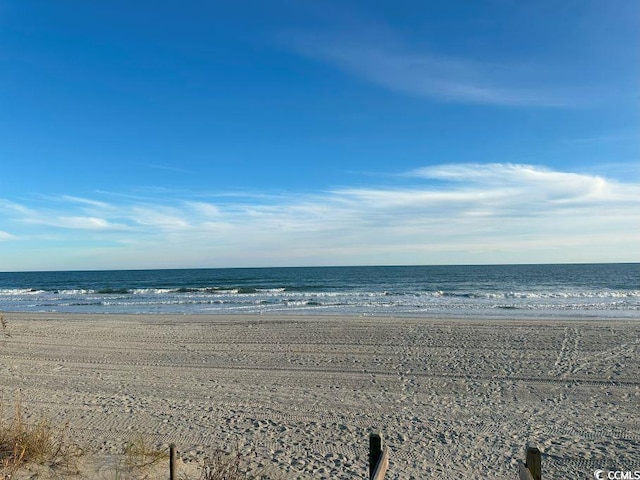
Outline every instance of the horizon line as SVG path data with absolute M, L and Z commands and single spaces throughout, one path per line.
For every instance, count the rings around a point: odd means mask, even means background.
M 0 271 L 0 274 L 29 273 L 65 273 L 88 272 L 117 272 L 168 271 L 193 270 L 256 270 L 279 269 L 350 268 L 396 268 L 419 267 L 489 267 L 512 266 L 561 266 L 565 265 L 569 266 L 584 265 L 640 265 L 640 261 L 615 261 L 613 262 L 559 262 L 521 263 L 479 263 L 457 264 L 379 264 L 375 265 L 371 264 L 349 265 L 308 265 L 286 266 L 261 266 L 213 267 L 172 267 L 164 268 L 160 267 L 150 268 L 133 268 L 93 269 L 55 270 L 33 270 L 11 271 Z

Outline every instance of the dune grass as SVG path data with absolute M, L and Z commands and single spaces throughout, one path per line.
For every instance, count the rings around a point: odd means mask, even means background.
M 19 399 L 15 406 L 13 415 L 8 420 L 3 413 L 0 417 L 0 480 L 10 480 L 18 470 L 27 465 L 35 465 L 43 467 L 64 476 L 78 474 L 78 460 L 83 454 L 82 449 L 68 440 L 68 424 L 58 428 L 51 425 L 49 421 L 42 419 L 34 423 L 26 421 Z M 0 409 L 4 413 L 4 409 Z
M 3 315 L 0 312 L 0 328 L 4 337 L 10 337 L 10 335 L 7 330 L 8 328 L 6 320 L 5 320 Z
M 126 443 L 123 450 L 123 454 L 126 466 L 132 470 L 143 470 L 160 462 L 168 460 L 169 456 L 167 452 L 155 448 L 148 443 L 142 435 L 138 435 L 135 439 Z
M 28 422 L 25 417 L 21 397 L 14 400 L 13 415 L 7 415 L 4 403 L 0 397 L 0 480 L 11 480 L 19 470 L 27 465 L 38 465 L 64 476 L 71 475 L 78 473 L 78 460 L 83 454 L 82 449 L 68 440 L 68 424 L 61 427 L 54 427 L 47 419 L 40 419 L 34 422 Z M 7 321 L 0 312 L 0 330 L 4 338 L 10 337 Z
M 247 474 L 242 471 L 242 459 L 237 449 L 234 453 L 228 453 L 217 449 L 212 456 L 205 458 L 201 470 L 201 475 L 199 480 L 243 480 L 251 478 Z

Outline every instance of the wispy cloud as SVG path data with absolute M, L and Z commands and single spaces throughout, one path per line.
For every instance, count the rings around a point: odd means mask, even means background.
M 313 264 L 466 263 L 561 261 L 636 261 L 640 232 L 634 227 L 640 223 L 640 184 L 616 182 L 601 176 L 556 171 L 538 166 L 494 163 L 490 164 L 459 164 L 428 166 L 404 174 L 411 185 L 404 187 L 345 188 L 296 196 L 218 197 L 214 203 L 192 198 L 120 198 L 117 203 L 94 199 L 79 202 L 75 196 L 65 196 L 66 204 L 44 211 L 33 205 L 21 207 L 10 201 L 4 201 L 3 224 L 12 224 L 15 235 L 41 235 L 53 227 L 59 236 L 67 229 L 76 245 L 85 237 L 112 243 L 108 253 L 93 256 L 111 264 L 92 265 L 101 268 L 160 266 L 228 266 Z M 19 231 L 20 225 L 30 226 L 31 230 Z
M 551 84 L 540 76 L 539 72 L 548 69 L 520 63 L 484 61 L 468 58 L 441 54 L 409 47 L 395 35 L 383 29 L 364 29 L 360 31 L 356 29 L 348 33 L 316 32 L 289 32 L 285 35 L 287 46 L 302 55 L 315 59 L 385 88 L 410 95 L 439 101 L 506 106 L 522 106 L 555 107 L 577 104 L 578 87 L 564 88 Z
M 5 199 L 0 199 L 0 212 L 7 214 L 13 214 L 25 217 L 37 214 L 35 211 L 21 204 L 14 201 L 10 201 Z
M 129 213 L 122 212 L 134 222 L 146 228 L 153 229 L 158 229 L 164 231 L 178 231 L 188 229 L 190 226 L 186 213 L 177 208 L 160 205 L 152 206 L 134 206 L 128 209 Z
M 4 231 L 0 231 L 0 241 L 3 241 L 14 240 L 18 238 L 16 236 Z
M 106 218 L 113 216 L 115 212 L 114 207 L 107 203 L 102 201 L 88 199 L 67 195 L 52 197 L 43 197 L 45 201 L 45 207 L 39 201 L 35 201 L 33 205 L 29 206 L 5 200 L 0 200 L 0 211 L 4 210 L 5 218 L 17 224 L 50 227 L 58 229 L 83 230 L 119 230 L 128 229 L 126 225 L 110 221 Z
M 93 216 L 73 216 L 61 214 L 59 215 L 52 215 L 51 212 L 43 214 L 31 215 L 22 218 L 18 221 L 25 224 L 37 226 L 42 226 L 65 230 L 110 231 L 108 230 L 119 231 L 130 229 L 126 224 L 113 222 L 107 219 Z
M 221 213 L 220 208 L 213 204 L 204 202 L 187 201 L 189 202 L 185 202 L 185 205 L 193 210 L 194 212 L 199 214 L 206 218 L 216 218 L 220 217 Z
M 67 229 L 90 230 L 120 230 L 128 228 L 125 225 L 113 223 L 103 218 L 93 217 L 71 216 L 60 216 L 54 221 L 47 223 L 48 225 Z
M 516 195 L 530 199 L 542 199 L 552 203 L 567 201 L 583 201 L 588 198 L 596 198 L 603 201 L 612 196 L 612 184 L 602 177 L 575 173 L 560 172 L 530 165 L 506 164 L 470 164 L 444 165 L 419 169 L 411 173 L 416 176 L 431 179 L 445 180 L 476 185 L 480 184 L 491 187 L 493 192 L 500 191 L 509 194 L 510 200 Z
M 621 162 L 608 162 L 604 164 L 599 164 L 584 166 L 583 169 L 586 172 L 619 179 L 623 179 L 627 182 L 631 182 L 640 180 L 640 159 L 634 159 L 633 161 Z
M 190 170 L 184 168 L 171 165 L 155 164 L 151 164 L 147 163 L 141 165 L 145 167 L 152 169 L 187 174 L 193 174 L 194 172 Z
M 572 138 L 561 140 L 561 143 L 572 145 L 593 145 L 617 143 L 625 141 L 637 141 L 637 133 L 617 132 L 619 133 L 614 133 Z
M 59 200 L 64 201 L 73 202 L 81 204 L 95 207 L 103 209 L 106 209 L 110 207 L 108 203 L 101 201 L 79 197 L 68 195 L 63 195 L 59 197 Z

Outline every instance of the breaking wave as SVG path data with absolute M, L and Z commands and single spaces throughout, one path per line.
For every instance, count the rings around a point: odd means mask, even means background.
M 230 313 L 237 312 L 260 313 L 303 313 L 411 315 L 501 315 L 523 315 L 530 311 L 546 315 L 588 315 L 637 317 L 640 309 L 639 265 L 630 264 L 625 266 L 605 265 L 563 267 L 559 266 L 445 267 L 364 267 L 289 269 L 209 270 L 164 271 L 128 272 L 57 272 L 15 275 L 0 273 L 0 311 L 45 311 L 111 313 Z

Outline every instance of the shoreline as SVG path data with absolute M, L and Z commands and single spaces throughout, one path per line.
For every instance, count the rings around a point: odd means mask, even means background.
M 160 447 L 175 442 L 185 462 L 200 460 L 212 449 L 236 446 L 256 464 L 272 465 L 285 478 L 366 478 L 369 432 L 380 431 L 391 449 L 391 465 L 387 478 L 458 478 L 463 474 L 513 479 L 527 443 L 537 446 L 543 451 L 543 469 L 550 478 L 592 477 L 594 469 L 638 470 L 640 454 L 640 322 L 627 319 L 573 319 L 403 317 L 323 315 L 4 313 L 11 336 L 0 341 L 4 400 L 20 393 L 23 405 L 33 417 L 44 416 L 59 424 L 68 422 L 71 433 L 97 454 L 114 454 L 126 440 L 140 433 Z
M 89 321 L 110 317 L 124 321 L 132 321 L 142 319 L 151 320 L 156 318 L 165 320 L 169 319 L 178 322 L 195 322 L 205 319 L 212 324 L 230 321 L 250 322 L 259 319 L 266 321 L 278 320 L 283 322 L 289 320 L 293 321 L 338 320 L 342 321 L 377 320 L 388 322 L 398 321 L 423 322 L 433 321 L 456 322 L 478 322 L 515 323 L 526 322 L 543 323 L 610 322 L 619 323 L 640 324 L 640 319 L 632 318 L 624 315 L 616 316 L 605 316 L 596 314 L 574 314 L 552 315 L 541 312 L 530 313 L 530 316 L 519 316 L 513 313 L 501 315 L 478 313 L 460 315 L 425 312 L 420 314 L 412 313 L 379 314 L 369 313 L 364 314 L 309 312 L 310 313 L 288 312 L 248 313 L 244 312 L 234 313 L 225 312 L 219 313 L 202 313 L 198 312 L 188 313 L 158 312 L 127 312 L 123 313 L 105 312 L 84 312 L 36 311 L 38 312 L 2 310 L 0 314 L 20 320 L 31 318 L 35 320 L 42 320 L 46 317 L 66 321 L 80 320 Z

